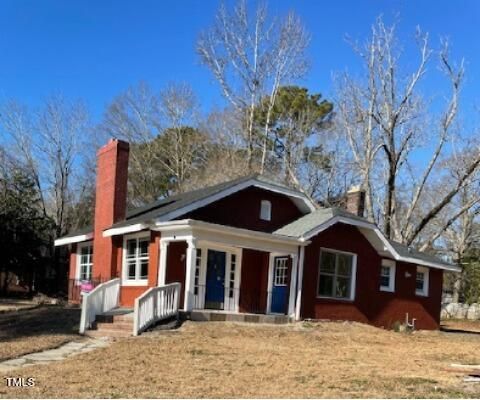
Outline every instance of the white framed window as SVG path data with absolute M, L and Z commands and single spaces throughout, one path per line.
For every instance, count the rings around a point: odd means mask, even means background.
M 260 219 L 267 221 L 271 221 L 271 214 L 272 206 L 270 201 L 268 200 L 262 200 L 261 202 Z
M 230 271 L 229 282 L 229 286 L 228 297 L 233 298 L 235 294 L 235 279 L 236 273 L 237 259 L 236 254 L 231 254 L 230 257 Z
M 346 252 L 342 252 L 330 249 L 325 249 L 321 248 L 320 257 L 319 273 L 317 289 L 317 297 L 324 298 L 331 298 L 345 300 L 353 300 L 355 295 L 356 273 L 356 254 Z
M 194 283 L 194 295 L 198 295 L 199 294 L 200 284 L 200 272 L 202 256 L 202 249 L 200 248 L 196 248 L 195 268 Z
M 78 248 L 77 279 L 81 281 L 89 281 L 92 279 L 93 263 L 93 246 L 92 242 L 85 243 L 79 244 Z
M 429 269 L 425 267 L 417 266 L 416 275 L 416 294 L 420 296 L 428 296 L 429 286 Z
M 395 292 L 395 278 L 396 266 L 395 261 L 391 260 L 384 259 L 382 261 L 380 273 L 380 290 L 382 291 Z
M 124 254 L 123 261 L 123 285 L 147 285 L 148 283 L 149 246 L 150 240 L 150 235 L 146 236 L 143 232 L 142 234 L 127 236 L 124 239 L 124 246 L 123 250 Z
M 274 270 L 274 285 L 277 286 L 287 286 L 288 266 L 288 257 L 276 257 L 275 259 Z

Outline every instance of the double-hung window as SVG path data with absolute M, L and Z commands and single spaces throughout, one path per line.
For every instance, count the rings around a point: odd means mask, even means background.
M 83 244 L 79 245 L 79 249 L 78 268 L 77 276 L 80 281 L 90 281 L 92 278 L 93 256 L 93 247 L 91 243 Z
M 391 260 L 384 259 L 382 260 L 380 276 L 380 290 L 382 291 L 395 292 L 395 261 Z
M 348 300 L 353 300 L 355 291 L 356 257 L 354 254 L 322 249 L 320 256 L 318 287 L 317 293 L 319 297 L 323 297 Z
M 126 284 L 147 284 L 148 280 L 148 272 L 149 254 L 148 252 L 150 240 L 148 236 L 138 237 L 134 237 L 126 238 L 125 243 L 124 278 Z
M 429 284 L 429 269 L 424 267 L 417 266 L 416 275 L 416 294 L 422 296 L 428 296 Z
M 260 218 L 261 220 L 270 221 L 271 221 L 271 217 L 272 205 L 270 201 L 268 200 L 263 200 L 261 201 Z

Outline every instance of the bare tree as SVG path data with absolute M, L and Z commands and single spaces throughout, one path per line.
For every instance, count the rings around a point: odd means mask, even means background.
M 266 164 L 268 137 L 268 117 L 263 130 L 264 137 L 258 137 L 255 124 L 255 108 L 262 96 L 269 95 L 268 115 L 270 115 L 279 87 L 284 84 L 303 75 L 307 69 L 305 50 L 309 42 L 309 37 L 298 18 L 293 14 L 289 14 L 284 21 L 268 20 L 266 5 L 260 4 L 253 15 L 249 15 L 246 0 L 240 0 L 231 13 L 223 3 L 217 14 L 214 25 L 208 30 L 202 33 L 197 44 L 197 51 L 202 61 L 211 71 L 221 88 L 224 97 L 239 113 L 243 113 L 244 136 L 247 153 L 248 170 L 252 171 L 254 167 L 254 152 L 256 144 L 260 144 L 262 153 L 259 168 L 262 173 Z
M 35 112 L 31 112 L 25 107 L 13 101 L 9 102 L 2 107 L 1 120 L 5 135 L 12 140 L 4 140 L 12 146 L 12 153 L 26 168 L 35 181 L 41 196 L 41 202 L 44 215 L 48 215 L 54 220 L 56 228 L 55 236 L 59 237 L 67 231 L 71 222 L 68 214 L 68 210 L 74 199 L 76 189 L 82 181 L 82 173 L 76 174 L 75 169 L 76 163 L 80 162 L 86 147 L 82 145 L 87 138 L 88 128 L 88 114 L 82 102 L 69 102 L 60 96 L 53 96 L 46 101 L 42 108 Z
M 471 184 L 480 164 L 480 152 L 477 144 L 470 152 L 471 156 L 458 174 L 432 199 L 429 192 L 432 184 L 447 169 L 439 163 L 451 152 L 451 146 L 446 146 L 454 139 L 458 110 L 459 94 L 463 80 L 464 72 L 463 62 L 456 66 L 449 59 L 448 42 L 443 42 L 440 51 L 435 52 L 429 47 L 428 36 L 417 29 L 416 41 L 420 50 L 417 65 L 410 74 L 402 71 L 401 50 L 395 32 L 395 25 L 388 27 L 379 18 L 372 28 L 372 36 L 365 46 L 354 46 L 364 63 L 366 74 L 365 79 L 358 81 L 346 74 L 340 82 L 337 108 L 338 116 L 338 127 L 344 131 L 360 175 L 360 179 L 367 192 L 367 216 L 382 223 L 387 236 L 409 245 L 418 240 L 426 229 L 447 207 L 459 194 L 464 187 Z M 419 85 L 433 59 L 433 54 L 438 54 L 439 64 L 450 86 L 450 94 L 443 112 L 437 115 L 429 109 L 426 98 Z M 430 158 L 422 170 L 413 154 L 425 145 L 432 149 Z M 456 219 L 469 209 L 467 207 L 451 215 Z
M 188 84 L 169 84 L 157 94 L 145 83 L 141 83 L 115 98 L 108 108 L 100 129 L 112 136 L 128 140 L 132 145 L 130 163 L 131 175 L 130 173 L 131 201 L 136 205 L 152 201 L 165 194 L 184 191 L 186 181 L 202 159 L 206 137 L 198 131 L 199 108 L 197 98 Z

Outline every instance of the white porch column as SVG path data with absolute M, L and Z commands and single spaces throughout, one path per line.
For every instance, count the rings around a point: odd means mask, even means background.
M 292 254 L 291 255 L 292 267 L 291 271 L 290 286 L 289 295 L 288 312 L 289 317 L 293 317 L 295 313 L 295 305 L 296 291 L 295 293 L 297 278 L 297 271 L 298 257 L 296 253 Z
M 158 274 L 158 286 L 166 285 L 165 284 L 166 278 L 167 258 L 168 246 L 169 242 L 164 240 L 160 239 L 160 256 Z
M 301 309 L 302 293 L 303 279 L 304 263 L 305 247 L 301 245 L 300 250 L 299 264 L 298 281 L 297 290 L 296 303 L 295 316 L 295 320 L 300 320 L 301 314 L 300 316 Z
M 187 240 L 188 245 L 186 257 L 186 275 L 185 279 L 184 300 L 184 311 L 192 311 L 194 302 L 195 269 L 196 249 L 196 245 L 195 240 L 192 238 Z

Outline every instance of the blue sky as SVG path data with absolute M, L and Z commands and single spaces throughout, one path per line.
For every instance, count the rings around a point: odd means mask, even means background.
M 60 93 L 70 98 L 84 98 L 95 120 L 99 118 L 105 106 L 117 94 L 141 80 L 147 81 L 156 89 L 170 81 L 186 81 L 192 85 L 205 109 L 222 105 L 222 100 L 218 87 L 206 69 L 200 65 L 195 50 L 196 38 L 201 30 L 210 26 L 219 2 L 194 0 L 134 1 L 114 0 L 1 0 L 0 5 L 0 99 L 13 97 L 28 104 L 37 105 L 49 94 Z M 400 38 L 407 40 L 412 39 L 416 24 L 430 32 L 432 43 L 437 44 L 441 35 L 451 38 L 455 58 L 465 57 L 467 64 L 467 83 L 463 95 L 465 105 L 472 111 L 474 104 L 479 105 L 480 38 L 480 1 L 441 1 L 361 0 L 314 1 L 270 0 L 269 7 L 271 14 L 284 14 L 291 9 L 298 13 L 313 37 L 309 51 L 312 64 L 311 72 L 302 83 L 315 91 L 328 95 L 331 91 L 331 76 L 333 72 L 347 69 L 354 73 L 358 72 L 358 60 L 344 39 L 346 34 L 358 39 L 367 38 L 371 24 L 379 14 L 383 14 L 388 22 L 397 12 L 400 17 Z M 435 76 L 424 84 L 432 96 L 441 95 Z M 408 65 L 415 55 L 406 47 L 405 58 Z

